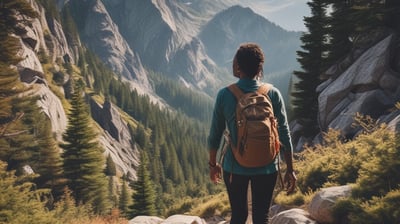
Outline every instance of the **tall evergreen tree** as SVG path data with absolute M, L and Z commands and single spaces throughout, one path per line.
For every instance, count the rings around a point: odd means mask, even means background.
M 113 160 L 112 159 L 111 155 L 110 154 L 107 156 L 106 163 L 106 168 L 105 172 L 107 176 L 116 176 L 116 166 Z
M 94 130 L 91 123 L 88 107 L 85 103 L 82 96 L 82 90 L 76 87 L 71 100 L 71 109 L 69 115 L 69 121 L 67 129 L 63 136 L 65 143 L 61 145 L 64 150 L 63 156 L 64 162 L 64 168 L 65 176 L 69 182 L 68 186 L 72 191 L 77 202 L 87 203 L 92 205 L 96 213 L 101 214 L 107 212 L 110 207 L 110 203 L 108 199 L 107 179 L 104 172 L 105 166 L 105 160 L 102 153 L 103 151 L 97 142 L 97 135 Z
M 353 11 L 351 17 L 355 27 L 354 30 L 358 35 L 364 35 L 372 29 L 383 26 L 384 25 L 385 5 L 384 1 L 368 0 L 353 0 Z
M 129 187 L 128 185 L 125 177 L 123 177 L 122 180 L 123 181 L 119 198 L 119 209 L 123 217 L 128 217 L 129 211 L 129 207 L 132 203 L 131 196 L 129 192 Z
M 59 148 L 56 140 L 54 139 L 51 127 L 51 122 L 44 114 L 40 114 L 37 118 L 35 126 L 36 126 L 36 138 L 38 142 L 37 151 L 32 158 L 35 162 L 34 169 L 39 175 L 35 180 L 36 185 L 40 188 L 48 188 L 52 190 L 52 193 L 56 200 L 60 199 L 63 194 L 64 189 L 65 185 L 65 180 L 63 177 L 63 165 L 60 153 L 60 148 Z
M 329 25 L 328 30 L 329 38 L 327 64 L 330 65 L 336 62 L 342 58 L 349 53 L 352 47 L 351 39 L 353 38 L 354 24 L 351 20 L 351 14 L 353 10 L 352 6 L 353 6 L 352 2 L 348 0 L 328 0 L 332 7 L 331 6 L 332 11 L 329 18 L 328 17 Z
M 141 156 L 141 163 L 137 172 L 137 181 L 133 182 L 132 188 L 134 191 L 132 196 L 133 204 L 129 206 L 130 210 L 130 214 L 128 215 L 132 218 L 141 215 L 156 215 L 156 205 L 155 207 L 156 194 L 154 186 L 150 178 L 150 173 L 148 167 L 148 159 L 146 153 L 142 151 Z
M 320 77 L 321 73 L 326 67 L 324 61 L 326 56 L 327 46 L 327 28 L 326 1 L 320 0 L 313 0 L 307 3 L 311 9 L 311 17 L 304 17 L 305 25 L 308 29 L 308 33 L 304 33 L 301 38 L 302 42 L 302 51 L 297 51 L 298 59 L 302 69 L 301 71 L 293 71 L 297 79 L 294 85 L 294 89 L 292 93 L 293 98 L 293 116 L 302 126 L 302 135 L 306 137 L 313 137 L 319 130 L 317 119 L 318 107 L 318 95 L 316 92 L 316 88 L 321 82 Z
M 384 17 L 385 23 L 386 25 L 400 32 L 400 22 L 399 24 L 400 18 L 400 1 L 396 0 L 386 0 L 385 3 L 385 19 Z

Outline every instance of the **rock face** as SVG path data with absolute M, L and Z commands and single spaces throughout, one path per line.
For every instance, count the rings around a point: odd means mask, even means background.
M 125 39 L 121 35 L 117 26 L 113 21 L 103 4 L 101 0 L 96 0 L 92 1 L 86 1 L 89 6 L 85 22 L 82 33 L 83 40 L 91 50 L 95 52 L 116 74 L 120 74 L 128 80 L 134 80 L 139 83 L 145 88 L 150 88 L 149 81 L 145 70 L 142 65 L 139 57 L 135 55 Z
M 400 101 L 400 71 L 395 67 L 399 64 L 393 64 L 393 56 L 398 55 L 400 51 L 397 47 L 399 42 L 398 37 L 394 34 L 390 34 L 360 55 L 343 73 L 339 74 L 332 73 L 330 78 L 319 86 L 317 90 L 319 93 L 319 123 L 322 131 L 326 131 L 330 128 L 341 130 L 343 135 L 350 138 L 357 134 L 360 129 L 352 126 L 356 112 L 364 115 L 368 115 L 375 119 L 381 119 L 391 113 L 389 109 L 393 108 L 396 102 Z
M 57 140 L 62 140 L 62 134 L 65 130 L 67 125 L 67 119 L 65 111 L 60 100 L 49 88 L 43 74 L 43 68 L 39 59 L 38 56 L 40 49 L 44 49 L 49 55 L 53 55 L 55 61 L 57 57 L 62 60 L 65 54 L 71 54 L 67 45 L 59 46 L 58 50 L 52 50 L 46 45 L 51 42 L 46 42 L 43 34 L 45 29 L 50 30 L 44 17 L 44 12 L 43 8 L 36 4 L 36 1 L 30 1 L 31 4 L 36 11 L 38 11 L 40 16 L 32 21 L 32 27 L 25 27 L 22 29 L 20 38 L 21 48 L 19 55 L 24 59 L 17 65 L 21 81 L 30 86 L 34 86 L 34 90 L 33 94 L 39 96 L 38 105 L 49 118 L 52 125 L 52 130 L 55 135 Z M 49 34 L 52 44 L 66 42 L 65 36 L 63 33 L 56 36 Z
M 40 16 L 32 21 L 32 26 L 22 27 L 18 37 L 21 45 L 21 49 L 18 53 L 23 59 L 17 66 L 20 76 L 20 80 L 32 88 L 31 92 L 39 97 L 37 104 L 49 118 L 52 125 L 52 130 L 57 140 L 62 142 L 62 136 L 67 126 L 67 116 L 60 99 L 55 94 L 49 87 L 44 74 L 44 70 L 40 61 L 39 56 L 43 57 L 45 54 L 48 58 L 46 62 L 55 64 L 56 61 L 64 63 L 67 62 L 74 64 L 77 59 L 76 53 L 79 42 L 75 43 L 77 46 L 69 45 L 62 27 L 60 23 L 54 19 L 50 18 L 45 18 L 45 10 L 33 0 L 29 0 L 30 3 Z M 131 137 L 128 128 L 127 123 L 123 121 L 117 109 L 109 103 L 103 105 L 96 105 L 93 116 L 100 125 L 100 132 L 99 141 L 105 150 L 105 156 L 110 155 L 116 165 L 119 172 L 126 175 L 130 180 L 136 180 L 136 169 L 139 164 L 139 152 L 135 143 Z M 60 92 L 63 92 L 62 87 L 59 87 Z M 64 79 L 61 84 L 65 83 Z
M 136 169 L 140 163 L 139 159 L 140 153 L 132 138 L 126 121 L 122 119 L 118 111 L 111 103 L 107 101 L 102 105 L 99 104 L 92 99 L 89 99 L 91 112 L 93 118 L 101 127 L 103 131 L 100 137 L 100 143 L 105 149 L 105 154 L 111 156 L 119 171 L 127 176 L 130 180 L 136 180 Z
M 206 89 L 211 86 L 215 87 L 215 83 L 218 79 L 213 78 L 216 67 L 214 63 L 206 54 L 203 46 L 196 37 L 203 19 L 198 15 L 193 14 L 194 11 L 189 10 L 187 5 L 179 1 L 167 1 L 151 0 L 141 1 L 119 0 L 106 0 L 104 3 L 113 20 L 117 25 L 122 35 L 127 41 L 130 47 L 142 58 L 143 64 L 156 72 L 160 72 L 178 80 L 182 79 L 191 86 L 197 88 Z

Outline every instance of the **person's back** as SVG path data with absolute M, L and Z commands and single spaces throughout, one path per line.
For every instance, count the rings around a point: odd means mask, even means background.
M 223 179 L 226 186 L 232 211 L 232 215 L 230 223 L 245 223 L 247 218 L 247 192 L 249 184 L 251 181 L 252 203 L 252 217 L 253 223 L 268 223 L 268 213 L 277 177 L 277 160 L 273 159 L 270 163 L 257 167 L 248 167 L 240 164 L 234 155 L 233 150 L 238 144 L 238 122 L 242 119 L 238 119 L 235 109 L 237 104 L 237 99 L 227 86 L 219 91 L 215 104 L 211 126 L 208 140 L 208 144 L 210 155 L 209 161 L 210 169 L 210 178 L 214 183 L 218 183 L 220 179 L 222 170 L 223 170 Z M 262 84 L 258 81 L 262 76 L 262 69 L 264 61 L 264 55 L 261 49 L 257 44 L 251 43 L 247 43 L 240 46 L 236 53 L 233 62 L 233 74 L 240 79 L 235 85 L 244 93 L 255 92 Z M 285 156 L 285 160 L 287 164 L 287 172 L 285 176 L 285 183 L 287 183 L 288 193 L 294 192 L 296 178 L 293 171 L 292 162 L 292 148 L 284 105 L 280 92 L 273 86 L 267 95 L 271 99 L 274 115 L 277 120 L 280 143 L 284 146 L 281 149 Z M 223 133 L 226 128 L 229 132 L 231 136 L 229 142 L 228 149 L 224 155 L 224 159 L 222 164 L 216 164 L 216 158 L 217 152 Z

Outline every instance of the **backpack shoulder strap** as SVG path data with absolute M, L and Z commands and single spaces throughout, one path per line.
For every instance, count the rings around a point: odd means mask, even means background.
M 269 91 L 273 86 L 274 85 L 267 83 L 265 83 L 261 85 L 257 91 L 258 94 L 262 94 L 267 95 Z
M 235 99 L 240 99 L 244 94 L 240 88 L 234 83 L 234 84 L 229 85 L 228 88 L 234 95 L 237 98 Z

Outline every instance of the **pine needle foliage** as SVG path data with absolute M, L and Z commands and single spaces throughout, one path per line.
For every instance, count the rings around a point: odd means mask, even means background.
M 302 35 L 301 39 L 302 43 L 301 50 L 297 52 L 298 57 L 297 59 L 301 66 L 301 70 L 294 71 L 293 73 L 298 81 L 296 81 L 291 95 L 293 96 L 293 118 L 298 120 L 299 124 L 302 125 L 302 135 L 306 137 L 312 137 L 318 133 L 319 129 L 317 121 L 318 105 L 318 95 L 316 91 L 317 86 L 321 83 L 320 76 L 326 67 L 325 62 L 327 47 L 327 23 L 328 21 L 326 13 L 327 3 L 323 0 L 314 0 L 307 3 L 311 10 L 311 16 L 303 18 L 308 31 Z
M 141 163 L 137 172 L 137 179 L 132 185 L 133 193 L 132 197 L 133 203 L 130 207 L 129 205 L 130 212 L 129 216 L 132 218 L 141 215 L 150 215 L 148 216 L 156 215 L 156 205 L 155 207 L 156 193 L 155 188 L 150 175 L 148 168 L 149 161 L 146 153 L 142 152 L 141 157 Z
M 0 223 L 19 224 L 19 223 L 48 224 L 57 223 L 57 220 L 52 213 L 48 212 L 45 206 L 47 201 L 41 201 L 39 197 L 46 192 L 42 190 L 32 190 L 34 186 L 31 182 L 27 181 L 26 177 L 22 176 L 18 177 L 15 175 L 15 171 L 6 171 L 7 164 L 1 161 L 0 162 Z
M 69 115 L 69 121 L 67 129 L 63 136 L 64 143 L 60 145 L 64 150 L 63 156 L 64 162 L 64 170 L 65 176 L 68 180 L 68 186 L 72 191 L 74 197 L 78 203 L 87 203 L 92 205 L 96 214 L 104 214 L 109 211 L 111 205 L 108 199 L 107 179 L 104 172 L 105 166 L 105 160 L 103 156 L 103 149 L 97 144 L 97 135 L 92 127 L 88 107 L 83 98 L 81 88 L 76 87 L 71 100 L 71 109 Z

